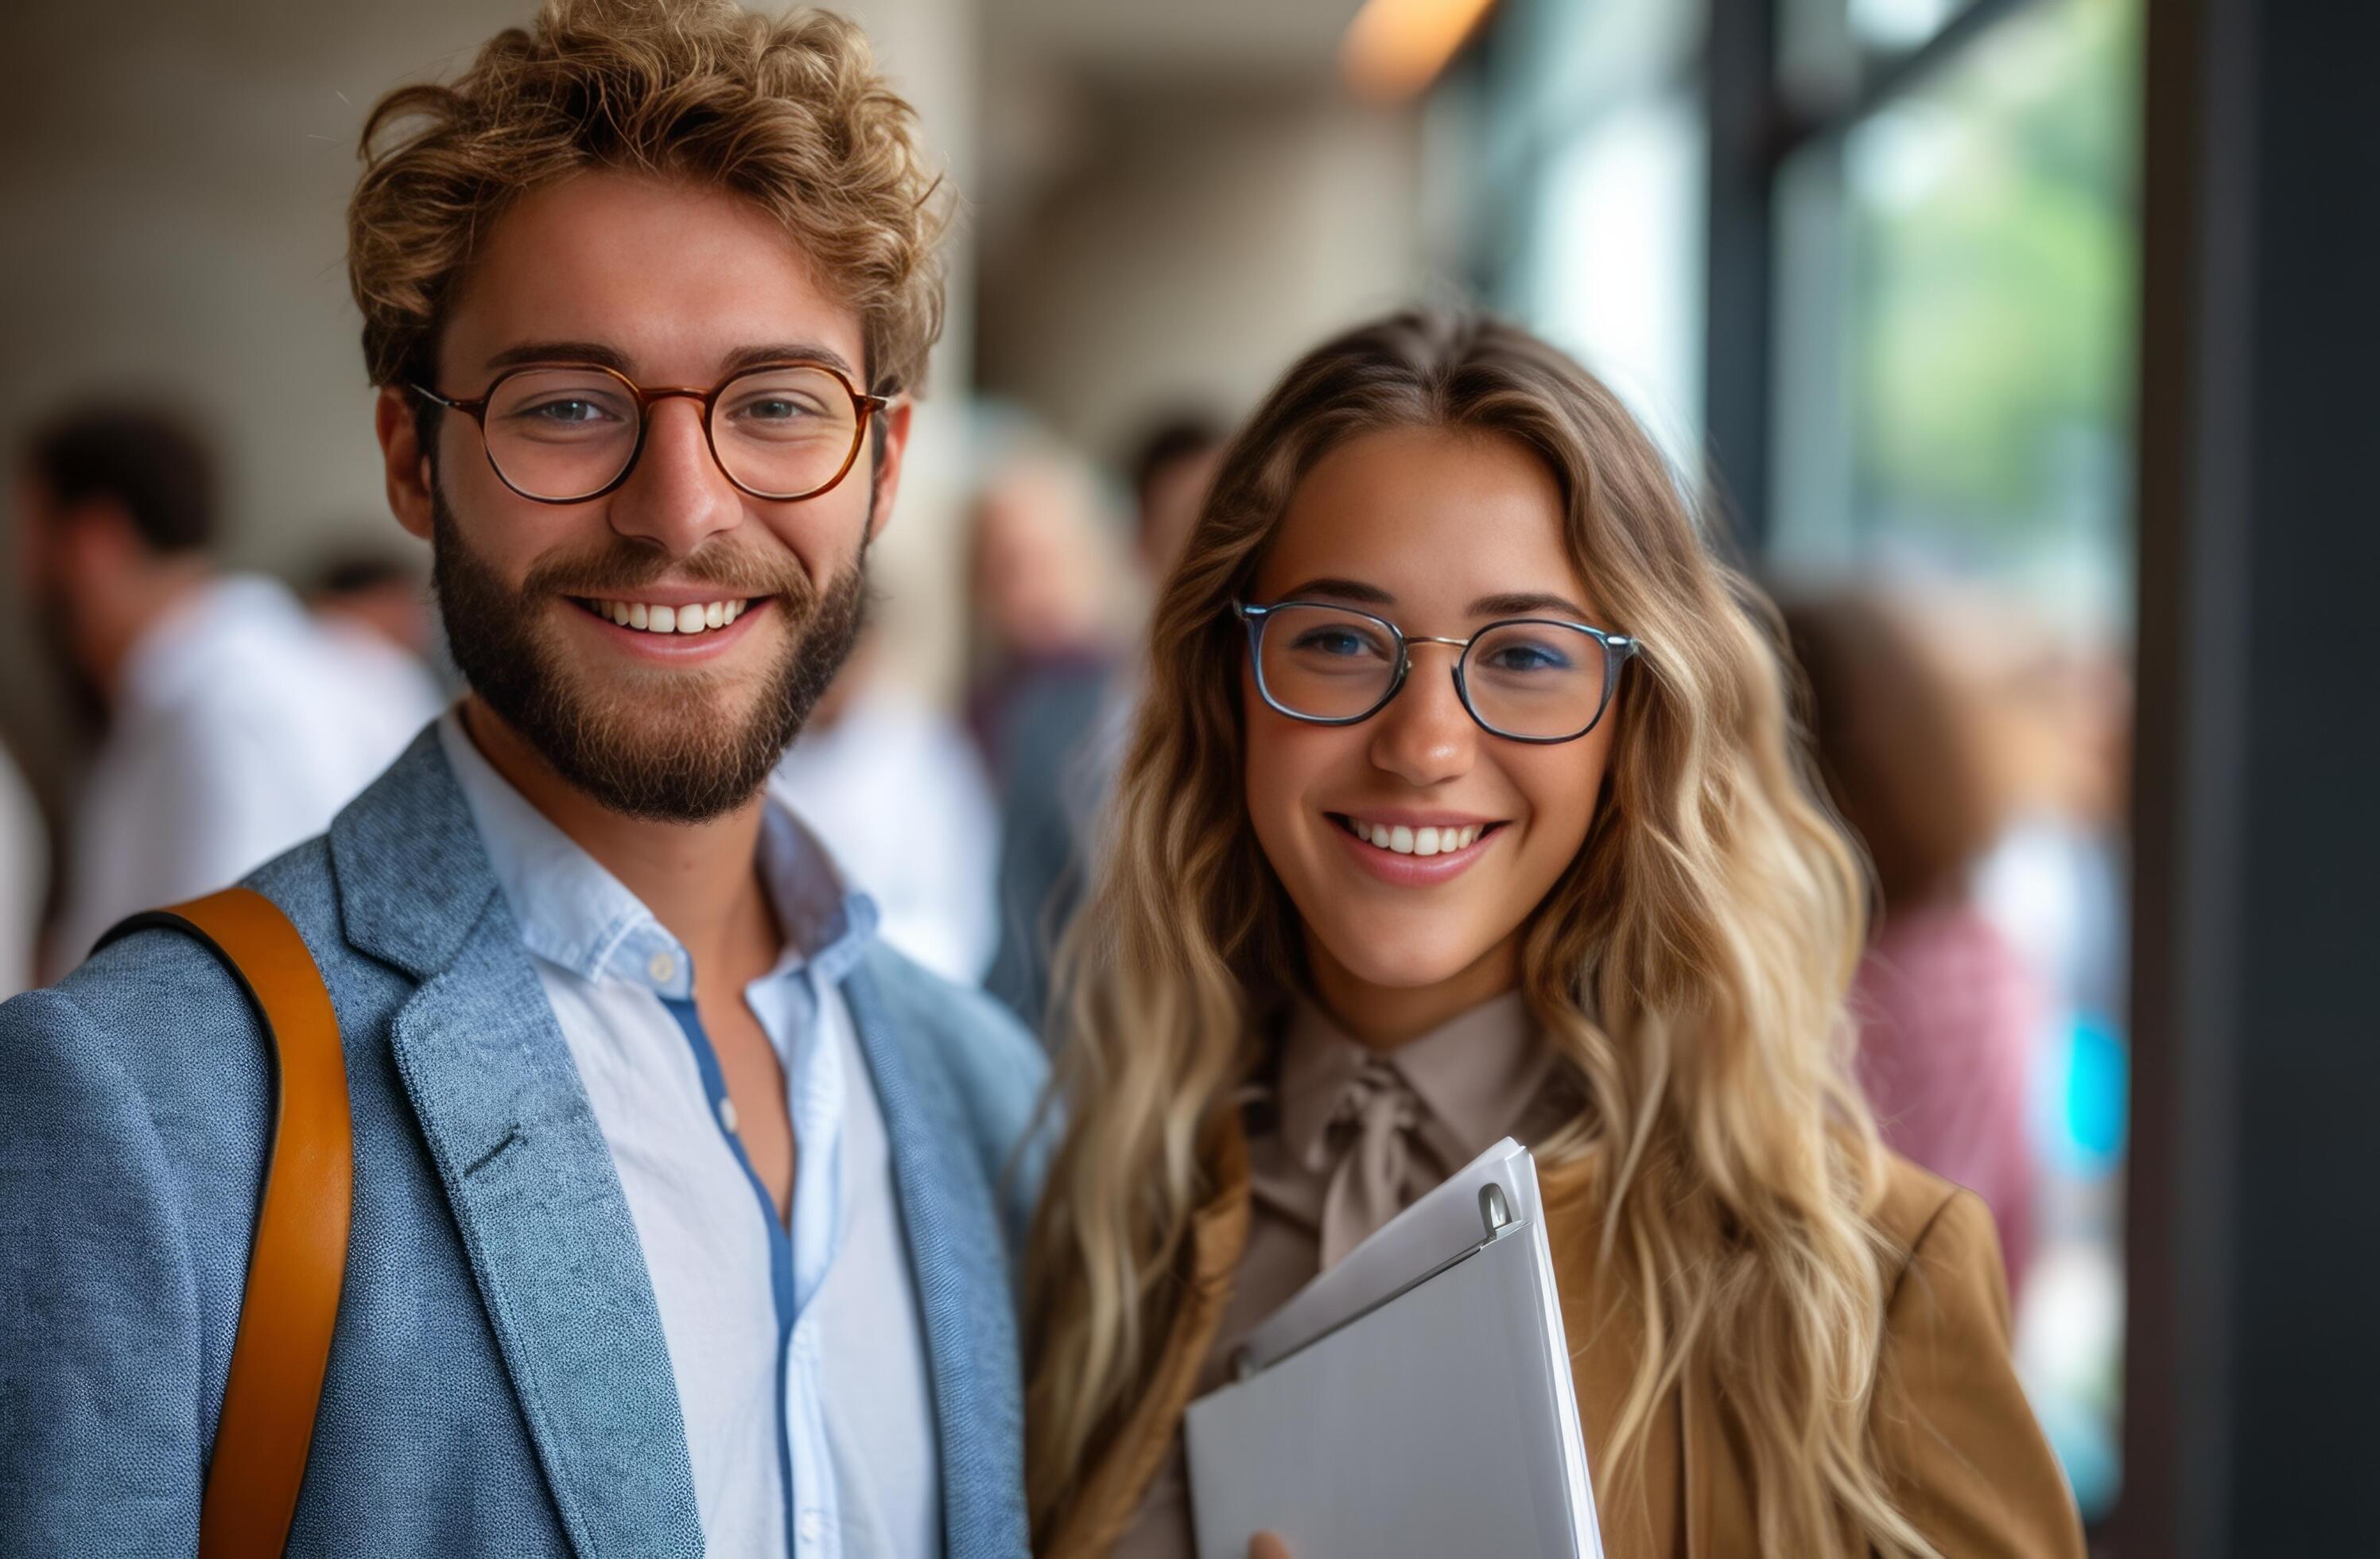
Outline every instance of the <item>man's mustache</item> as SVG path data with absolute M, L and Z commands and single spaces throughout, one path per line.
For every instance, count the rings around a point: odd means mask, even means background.
M 675 582 L 718 586 L 723 593 L 743 597 L 781 596 L 795 606 L 812 600 L 818 592 L 797 560 L 789 555 L 759 556 L 732 544 L 708 545 L 682 557 L 674 557 L 659 544 L 625 540 L 588 551 L 545 558 L 531 568 L 521 589 L 522 595 L 560 594 L 587 598 L 620 597 L 668 576 Z

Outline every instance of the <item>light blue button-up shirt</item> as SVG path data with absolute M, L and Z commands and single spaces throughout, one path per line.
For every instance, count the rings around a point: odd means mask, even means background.
M 849 890 L 824 850 L 776 796 L 765 810 L 759 865 L 788 944 L 776 965 L 744 993 L 783 1066 L 797 1158 L 789 1227 L 750 1168 L 715 1055 L 694 1011 L 692 963 L 684 947 L 623 884 L 546 819 L 492 768 L 451 711 L 439 725 L 443 742 L 612 1152 L 642 1246 L 675 1377 L 706 1543 L 710 1553 L 866 1559 L 941 1552 L 936 1440 L 915 1287 L 899 1219 L 883 1120 L 840 986 L 876 931 L 876 909 L 866 895 Z

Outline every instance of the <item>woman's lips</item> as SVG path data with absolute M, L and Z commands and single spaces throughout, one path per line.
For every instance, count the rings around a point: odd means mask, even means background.
M 1385 848 L 1355 836 L 1345 821 L 1334 814 L 1330 819 L 1330 829 L 1362 869 L 1382 882 L 1398 886 L 1427 886 L 1445 883 L 1467 871 L 1490 848 L 1505 825 L 1500 822 L 1486 823 L 1471 845 L 1430 855 L 1406 854 Z

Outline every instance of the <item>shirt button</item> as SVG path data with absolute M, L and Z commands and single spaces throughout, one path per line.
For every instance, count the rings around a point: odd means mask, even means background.
M 822 1535 L 823 1523 L 820 1514 L 815 1508 L 802 1511 L 798 1523 L 798 1533 L 800 1541 L 806 1543 L 817 1543 Z
M 732 1135 L 737 1131 L 737 1115 L 732 1099 L 722 1095 L 718 1102 L 718 1116 L 725 1131 Z
M 655 983 L 666 985 L 673 980 L 676 971 L 676 962 L 668 953 L 661 952 L 653 955 L 648 965 L 649 972 Z

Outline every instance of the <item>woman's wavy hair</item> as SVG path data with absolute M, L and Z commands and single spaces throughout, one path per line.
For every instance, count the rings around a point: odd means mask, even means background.
M 1586 1108 L 1537 1153 L 1548 1163 L 1589 1156 L 1603 1266 L 1643 1318 L 1647 1344 L 1597 1469 L 1608 1488 L 1635 1470 L 1658 1403 L 1698 1356 L 1713 1367 L 1752 1465 L 1763 1553 L 1928 1552 L 1895 1504 L 1868 1426 L 1884 1335 L 1886 1248 L 1868 1218 L 1882 1179 L 1876 1130 L 1848 1068 L 1853 1032 L 1843 1002 L 1866 930 L 1862 861 L 1820 799 L 1793 721 L 1774 615 L 1751 583 L 1715 556 L 1663 458 L 1611 392 L 1558 350 L 1514 327 L 1476 316 L 1402 312 L 1343 334 L 1294 364 L 1233 442 L 1153 619 L 1148 688 L 1108 823 L 1105 864 L 1059 956 L 1053 1103 L 1067 1124 L 1031 1234 L 1026 1269 L 1028 1497 L 1038 1541 L 1049 1541 L 1093 1460 L 1148 1391 L 1178 1307 L 1217 1132 L 1269 1058 L 1270 1023 L 1299 968 L 1297 919 L 1245 818 L 1240 687 L 1245 638 L 1229 607 L 1249 586 L 1295 487 L 1327 450 L 1375 430 L 1420 426 L 1492 432 L 1533 450 L 1560 480 L 1568 552 L 1615 628 L 1647 646 L 1621 689 L 1604 796 L 1582 851 L 1524 930 L 1524 986 L 1536 1017 L 1582 1084 Z
M 917 143 L 915 113 L 877 71 L 867 39 L 855 24 L 832 13 L 803 8 L 772 20 L 722 0 L 547 0 L 532 26 L 497 33 L 453 84 L 411 84 L 385 94 L 368 116 L 358 149 L 366 165 L 348 209 L 348 279 L 364 320 L 364 352 L 373 384 L 431 383 L 436 335 L 481 235 L 522 194 L 589 169 L 625 170 L 693 181 L 748 198 L 771 213 L 813 263 L 822 288 L 860 313 L 870 391 L 887 396 L 918 389 L 943 317 L 943 270 L 937 245 L 948 215 L 940 177 L 927 167 Z

